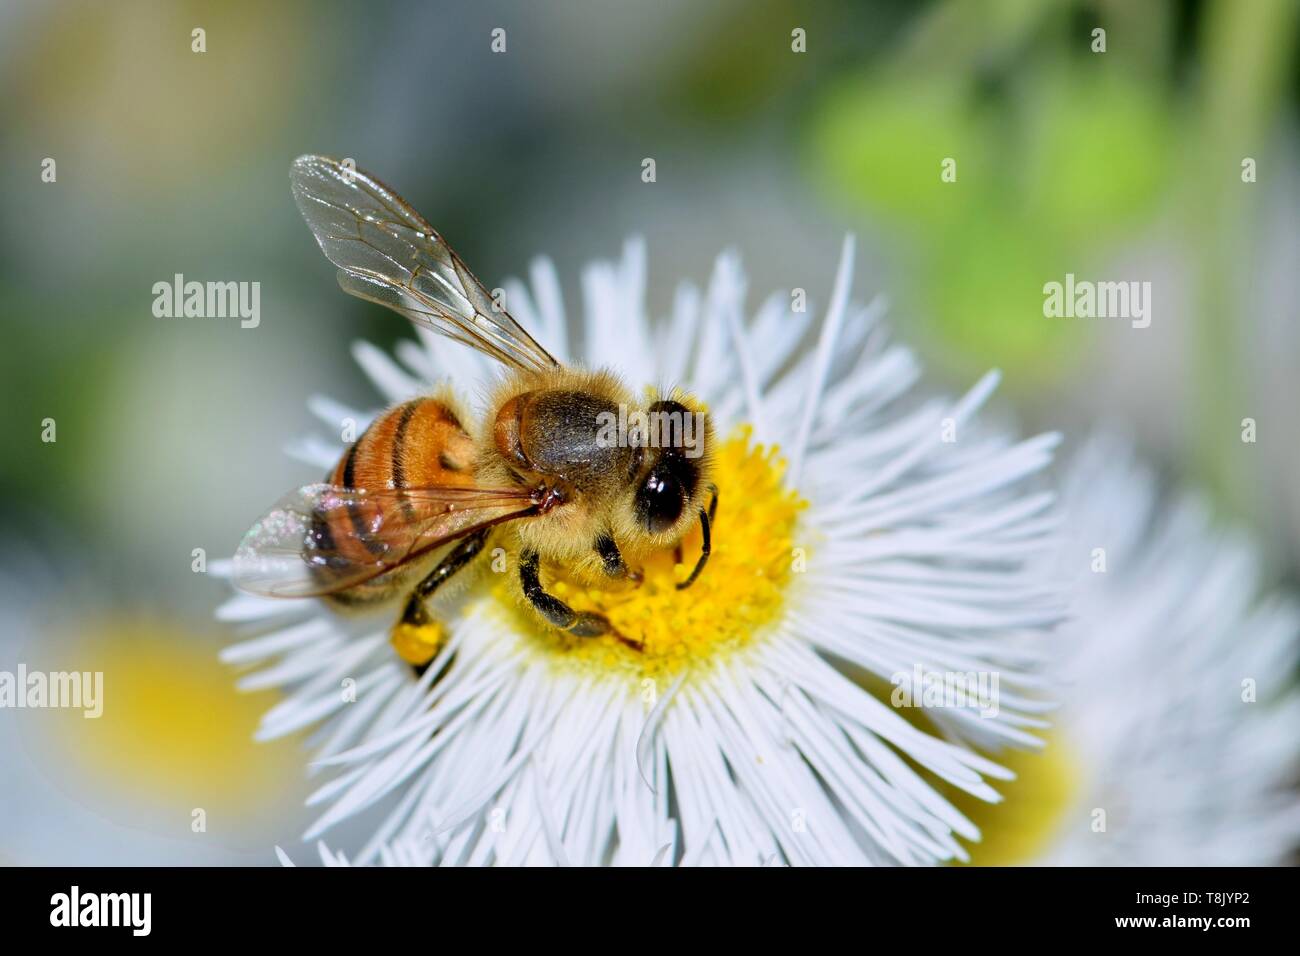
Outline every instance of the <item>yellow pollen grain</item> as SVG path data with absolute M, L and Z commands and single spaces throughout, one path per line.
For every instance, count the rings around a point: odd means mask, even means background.
M 390 635 L 390 642 L 400 658 L 408 663 L 419 666 L 428 663 L 434 658 L 445 642 L 446 636 L 446 629 L 438 620 L 422 624 L 412 624 L 400 621 L 393 628 Z
M 671 549 L 653 554 L 642 566 L 643 579 L 638 585 L 621 581 L 597 587 L 567 576 L 562 568 L 543 567 L 543 582 L 547 589 L 576 610 L 603 613 L 621 634 L 643 645 L 639 652 L 611 637 L 579 638 L 546 626 L 504 579 L 493 587 L 495 595 L 510 611 L 513 625 L 559 662 L 608 670 L 621 670 L 642 678 L 669 679 L 691 666 L 747 645 L 780 615 L 794 568 L 798 518 L 806 503 L 783 483 L 784 463 L 777 448 L 753 444 L 747 427 L 721 445 L 715 460 L 715 480 L 720 500 L 712 529 L 712 553 L 703 573 L 688 590 L 678 591 L 676 585 L 687 578 L 700 555 L 702 535 L 697 525 L 682 542 L 680 563 Z

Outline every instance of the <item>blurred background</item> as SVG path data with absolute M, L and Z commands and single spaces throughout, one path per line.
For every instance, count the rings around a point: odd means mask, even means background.
M 1096 421 L 1120 422 L 1173 483 L 1207 488 L 1221 515 L 1255 527 L 1272 582 L 1300 580 L 1300 271 L 1299 10 L 1292 0 L 992 0 L 792 5 L 775 1 L 625 3 L 69 2 L 0 4 L 0 210 L 4 456 L 0 463 L 0 669 L 104 669 L 125 691 L 99 722 L 51 712 L 0 712 L 0 862 L 270 862 L 269 844 L 293 845 L 303 827 L 304 761 L 296 743 L 253 744 L 255 719 L 272 701 L 234 692 L 235 676 L 215 660 L 224 636 L 210 616 L 225 587 L 194 566 L 230 555 L 246 525 L 286 489 L 315 478 L 281 452 L 309 423 L 304 400 L 316 391 L 365 408 L 376 404 L 347 348 L 358 337 L 389 345 L 407 333 L 395 316 L 342 295 L 289 197 L 287 164 L 305 151 L 352 157 L 410 198 L 491 287 L 542 252 L 556 259 L 572 307 L 582 262 L 614 255 L 631 232 L 649 240 L 651 309 L 666 312 L 677 279 L 706 280 L 716 253 L 731 246 L 743 255 L 753 296 L 797 286 L 824 304 L 844 231 L 860 234 L 856 295 L 888 294 L 895 333 L 922 353 L 936 387 L 965 388 L 990 366 L 1005 371 L 1001 411 L 1029 428 L 1061 428 L 1076 436 Z M 1044 318 L 1042 286 L 1065 276 L 1152 282 L 1153 322 Z M 237 319 L 155 318 L 152 287 L 179 272 L 188 279 L 260 282 L 261 325 L 244 330 Z M 940 163 L 957 159 L 957 182 L 940 182 Z M 1242 419 L 1255 419 L 1259 441 L 1241 442 Z M 656 182 L 641 181 L 644 158 L 655 159 Z M 491 50 L 493 29 L 505 29 L 505 53 Z M 1095 28 L 1106 30 L 1106 52 L 1093 52 Z M 192 52 L 194 28 L 203 29 L 206 52 Z M 206 831 L 193 831 L 194 809 L 206 810 Z

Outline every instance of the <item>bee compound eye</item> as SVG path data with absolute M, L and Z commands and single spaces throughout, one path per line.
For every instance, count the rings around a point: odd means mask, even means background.
M 636 498 L 637 519 L 652 533 L 661 533 L 672 527 L 681 516 L 684 506 L 684 496 L 681 482 L 674 474 L 662 469 L 654 469 L 649 474 L 638 491 Z

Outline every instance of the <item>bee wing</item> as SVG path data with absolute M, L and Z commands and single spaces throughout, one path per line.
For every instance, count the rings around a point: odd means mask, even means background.
M 313 483 L 288 494 L 250 528 L 238 548 L 233 563 L 233 580 L 240 589 L 274 598 L 319 596 L 340 592 L 407 564 L 450 542 L 493 525 L 534 514 L 538 510 L 529 493 L 515 489 L 485 489 L 469 487 L 436 487 L 370 491 Z
M 292 162 L 290 177 L 295 200 L 326 257 L 339 268 L 338 281 L 344 291 L 395 310 L 411 320 L 518 369 L 546 370 L 559 365 L 503 308 L 498 306 L 460 258 L 422 216 L 391 189 L 368 174 L 327 157 L 303 156 Z

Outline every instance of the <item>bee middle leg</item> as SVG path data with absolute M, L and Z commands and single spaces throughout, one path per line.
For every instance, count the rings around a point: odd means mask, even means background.
M 597 613 L 575 610 L 558 598 L 545 591 L 540 581 L 539 556 L 535 550 L 527 549 L 520 556 L 520 581 L 524 595 L 545 619 L 554 626 L 578 637 L 594 637 L 609 634 L 635 650 L 643 650 L 642 643 L 619 633 L 606 616 Z

